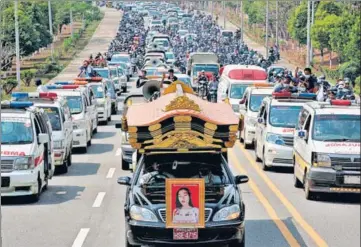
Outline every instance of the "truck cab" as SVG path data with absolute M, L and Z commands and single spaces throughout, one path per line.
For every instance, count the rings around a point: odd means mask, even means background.
M 293 158 L 294 172 L 294 186 L 298 188 L 304 187 L 305 195 L 306 199 L 310 200 L 315 199 L 318 193 L 360 193 L 360 178 L 361 174 L 360 163 L 360 105 L 354 104 L 347 100 L 332 100 L 329 102 L 312 102 L 304 104 L 299 116 L 294 138 Z
M 29 196 L 33 202 L 38 201 L 43 190 L 47 188 L 48 184 L 48 180 L 52 178 L 55 169 L 54 166 L 53 145 L 51 137 L 51 126 L 45 112 L 33 106 L 33 102 L 20 101 L 1 102 L 2 111 L 1 116 L 2 129 L 1 134 L 1 196 L 7 196 L 11 197 L 18 196 Z
M 293 135 L 296 127 L 299 114 L 304 104 L 316 100 L 316 95 L 309 93 L 292 94 L 287 92 L 283 93 L 273 93 L 271 97 L 264 98 L 258 114 L 257 119 L 255 138 L 255 155 L 257 161 L 262 161 L 262 166 L 263 170 L 268 170 L 275 166 L 292 167 L 293 165 Z

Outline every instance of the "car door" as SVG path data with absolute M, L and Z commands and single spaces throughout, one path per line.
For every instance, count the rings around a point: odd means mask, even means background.
M 96 102 L 95 97 L 93 91 L 91 87 L 89 87 L 87 88 L 89 97 L 88 96 L 89 102 L 89 107 L 88 105 L 89 111 L 89 113 L 91 118 L 93 122 L 93 129 L 96 129 L 98 124 L 97 115 Z
M 107 117 L 110 117 L 111 115 L 111 98 L 109 93 L 110 93 L 107 86 L 106 85 L 102 86 L 104 87 L 104 90 L 105 94 L 104 94 L 106 98 L 104 99 L 106 99 L 107 113 L 108 114 Z
M 299 141 L 301 141 L 305 143 L 302 145 L 300 145 L 300 154 L 303 161 L 301 164 L 305 164 L 300 166 L 300 178 L 302 179 L 305 173 L 309 167 L 306 165 L 310 165 L 312 161 L 312 149 L 311 144 L 312 146 L 312 142 L 310 139 L 311 134 L 310 133 L 311 128 L 312 120 L 313 119 L 311 114 L 309 114 L 304 124 L 302 129 L 306 131 L 307 131 L 306 137 Z
M 87 130 L 89 134 L 89 140 L 91 139 L 92 127 L 92 120 L 90 114 L 90 112 L 89 112 L 87 107 L 88 105 L 86 98 L 86 95 L 84 94 L 82 94 L 82 102 L 85 114 L 85 118 L 87 125 Z
M 262 117 L 263 121 L 264 122 L 260 124 L 260 143 L 261 145 L 259 150 L 261 153 L 262 155 L 264 145 L 265 145 L 266 140 L 267 136 L 267 128 L 268 122 L 269 108 L 267 103 L 265 103 L 265 109 Z
M 298 159 L 303 159 L 305 154 L 304 155 L 305 147 L 305 140 L 299 137 L 298 136 L 298 131 L 296 130 L 303 130 L 306 120 L 307 120 L 310 113 L 305 109 L 304 109 L 300 111 L 299 119 L 294 136 L 294 147 L 295 163 L 295 168 L 294 166 L 296 176 L 298 177 L 302 177 L 303 175 L 303 170 L 300 164 L 300 160 Z
M 262 130 L 262 123 L 259 123 L 258 119 L 262 119 L 265 111 L 265 107 L 266 107 L 265 103 L 263 102 L 260 108 L 260 110 L 257 117 L 256 131 L 255 135 L 256 137 L 256 148 L 257 156 L 260 157 L 259 149 L 260 151 L 263 144 L 261 140 Z
M 64 131 L 66 143 L 66 150 L 68 153 L 70 149 L 71 151 L 72 137 L 72 123 L 71 121 L 66 114 L 64 108 L 67 106 L 63 105 L 60 109 L 61 116 L 64 128 Z

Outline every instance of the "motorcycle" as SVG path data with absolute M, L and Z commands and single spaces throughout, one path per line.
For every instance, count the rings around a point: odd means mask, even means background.
M 207 95 L 208 88 L 207 85 L 207 81 L 203 80 L 200 80 L 198 84 L 198 96 L 202 98 L 203 100 Z

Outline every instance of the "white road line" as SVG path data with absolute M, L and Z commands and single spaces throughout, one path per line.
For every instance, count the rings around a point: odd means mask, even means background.
M 118 148 L 116 152 L 115 156 L 120 156 L 122 151 L 121 152 L 121 148 Z
M 96 207 L 96 208 L 100 207 L 106 193 L 107 192 L 99 192 L 94 202 L 92 207 Z
M 106 177 L 107 179 L 112 178 L 115 172 L 116 168 L 110 168 L 108 172 Z
M 88 228 L 81 228 L 76 238 L 73 243 L 72 247 L 82 247 L 83 244 L 88 234 L 90 229 Z

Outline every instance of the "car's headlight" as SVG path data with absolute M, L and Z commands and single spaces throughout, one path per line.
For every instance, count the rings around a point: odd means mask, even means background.
M 225 207 L 221 209 L 214 215 L 213 220 L 214 221 L 222 221 L 233 220 L 239 218 L 240 214 L 240 209 L 239 205 L 236 204 L 231 206 Z
M 255 126 L 257 122 L 256 119 L 252 118 L 247 118 L 246 123 L 248 125 Z
M 239 104 L 232 104 L 232 108 L 234 112 L 239 112 Z
M 33 169 L 34 167 L 34 161 L 32 157 L 20 157 L 16 159 L 15 159 L 13 164 L 14 170 L 24 170 Z
M 63 149 L 64 145 L 64 140 L 57 140 L 59 141 L 54 141 L 53 144 L 54 149 Z
M 158 222 L 158 220 L 154 213 L 150 210 L 142 207 L 136 206 L 135 205 L 131 207 L 130 212 L 130 216 L 133 220 L 151 222 Z
M 282 137 L 283 136 L 281 136 L 277 134 L 272 133 L 268 133 L 267 136 L 267 142 L 274 144 L 281 145 L 285 145 L 285 143 Z
M 328 154 L 318 153 L 313 153 L 313 164 L 314 166 L 323 167 L 331 167 L 331 159 Z

